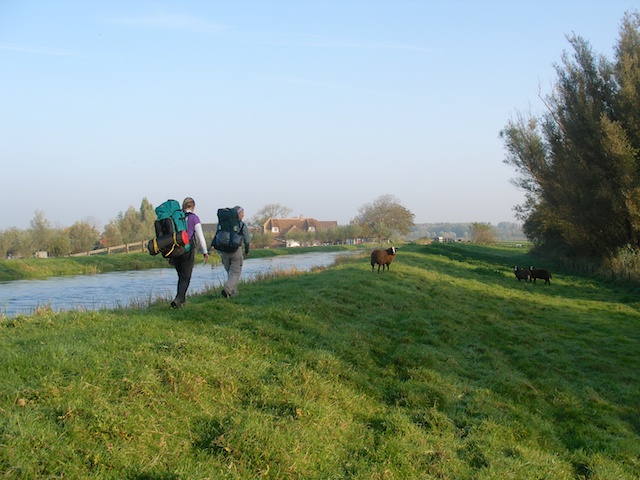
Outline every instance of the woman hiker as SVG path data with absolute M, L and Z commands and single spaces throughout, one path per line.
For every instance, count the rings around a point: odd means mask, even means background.
M 195 202 L 192 197 L 188 197 L 183 200 L 182 209 L 186 213 L 187 221 L 187 233 L 191 246 L 189 250 L 182 255 L 171 259 L 178 275 L 177 294 L 171 304 L 173 308 L 180 308 L 185 304 L 187 291 L 189 286 L 195 261 L 195 257 L 196 243 L 204 255 L 205 263 L 208 261 L 209 256 L 205 239 L 199 217 L 194 212 L 195 206 Z

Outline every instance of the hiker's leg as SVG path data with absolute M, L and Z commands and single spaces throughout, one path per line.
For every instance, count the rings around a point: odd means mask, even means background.
M 178 283 L 176 299 L 182 304 L 185 303 L 187 292 L 190 282 L 194 265 L 194 248 L 180 257 L 176 259 L 175 266 L 178 273 Z
M 221 258 L 222 263 L 224 268 L 228 275 L 231 262 L 231 254 L 226 252 L 220 252 Z
M 243 258 L 242 249 L 239 249 L 232 253 L 226 254 L 230 257 L 228 272 L 228 276 L 227 281 L 225 285 L 225 289 L 229 294 L 231 296 L 236 296 L 238 293 L 237 287 L 240 277 L 242 269 L 243 263 Z

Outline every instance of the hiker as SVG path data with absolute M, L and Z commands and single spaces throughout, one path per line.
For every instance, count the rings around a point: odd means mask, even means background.
M 182 204 L 182 209 L 185 213 L 187 218 L 187 233 L 191 247 L 188 251 L 179 256 L 170 259 L 170 263 L 174 265 L 178 275 L 177 294 L 171 304 L 173 308 L 181 308 L 185 303 L 187 290 L 189 286 L 195 261 L 196 241 L 204 255 L 205 264 L 209 258 L 206 242 L 199 217 L 194 213 L 195 205 L 195 201 L 190 197 L 186 197 Z
M 238 217 L 238 223 L 240 227 L 240 232 L 244 246 L 242 244 L 234 251 L 220 251 L 223 265 L 228 275 L 227 280 L 222 290 L 222 295 L 226 298 L 238 296 L 238 291 L 237 287 L 241 274 L 243 263 L 243 258 L 249 255 L 250 239 L 248 229 L 242 220 L 244 216 L 244 209 L 238 205 L 233 208 L 237 211 Z

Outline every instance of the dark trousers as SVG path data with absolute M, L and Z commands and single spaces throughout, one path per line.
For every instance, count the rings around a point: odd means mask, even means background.
M 177 293 L 176 298 L 180 303 L 185 303 L 186 295 L 190 282 L 194 265 L 195 255 L 195 247 L 192 245 L 189 251 L 180 256 L 173 259 L 173 263 L 178 275 Z

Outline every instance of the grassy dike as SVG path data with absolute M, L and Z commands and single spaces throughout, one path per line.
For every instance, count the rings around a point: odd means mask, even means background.
M 367 258 L 350 259 L 314 272 L 270 277 L 242 286 L 239 298 L 227 300 L 214 293 L 192 297 L 185 309 L 169 310 L 164 302 L 144 308 L 96 312 L 45 312 L 0 321 L 0 478 L 197 479 L 625 479 L 640 478 L 640 306 L 636 291 L 556 272 L 551 285 L 518 283 L 510 268 L 532 262 L 521 249 L 458 245 L 402 246 L 389 272 L 373 274 Z

